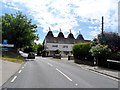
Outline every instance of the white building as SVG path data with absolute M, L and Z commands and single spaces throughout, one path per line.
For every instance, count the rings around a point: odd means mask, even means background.
M 57 37 L 54 37 L 54 36 L 51 30 L 50 29 L 49 27 L 49 31 L 46 36 L 43 43 L 44 49 L 44 50 L 49 52 L 48 55 L 49 56 L 53 56 L 54 55 L 56 50 L 60 50 L 61 51 L 61 55 L 64 56 L 66 56 L 73 53 L 71 53 L 72 51 L 72 46 L 77 43 L 86 42 L 90 41 L 88 40 L 84 40 L 83 36 L 80 34 L 78 35 L 76 39 L 75 39 L 73 34 L 70 32 L 67 38 L 65 38 L 63 32 L 62 34 L 61 29 Z

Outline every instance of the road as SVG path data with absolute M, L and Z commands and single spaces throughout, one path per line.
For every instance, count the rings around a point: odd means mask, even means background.
M 70 63 L 64 60 L 60 60 L 49 58 L 35 57 L 37 58 L 33 61 L 27 61 L 20 69 L 16 74 L 11 77 L 3 86 L 3 88 L 38 88 L 118 88 L 118 81 L 114 80 L 98 74 L 92 72 L 87 70 L 85 70 L 81 68 L 75 64 Z

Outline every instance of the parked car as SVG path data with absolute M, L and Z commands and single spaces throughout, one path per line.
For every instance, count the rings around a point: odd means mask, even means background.
M 35 54 L 32 52 L 31 51 L 28 55 L 27 59 L 35 59 Z

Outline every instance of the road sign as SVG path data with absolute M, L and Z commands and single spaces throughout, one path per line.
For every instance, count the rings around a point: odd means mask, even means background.
M 3 40 L 3 44 L 7 44 L 8 41 L 7 40 Z

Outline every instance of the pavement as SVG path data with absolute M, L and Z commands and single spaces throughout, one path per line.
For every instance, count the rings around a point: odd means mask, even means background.
M 21 64 L 10 62 L 4 60 L 0 60 L 1 65 L 0 70 L 0 78 L 1 76 L 0 81 L 0 86 L 1 86 L 11 77 L 18 71 L 21 66 Z
M 81 64 L 76 64 L 79 66 L 83 69 L 84 69 L 96 72 L 104 75 L 109 76 L 116 79 L 120 80 L 120 71 L 106 68 L 104 68 L 96 66 L 92 66 Z M 73 63 L 74 63 L 74 60 L 69 60 L 66 58 L 62 58 L 61 60 L 67 61 Z
M 1 57 L 0 59 L 0 87 L 11 77 L 17 72 L 22 65 L 22 64 L 15 63 L 3 60 L 2 59 Z M 28 54 L 26 53 L 24 53 L 21 51 L 18 52 L 22 55 L 20 56 L 27 57 Z

